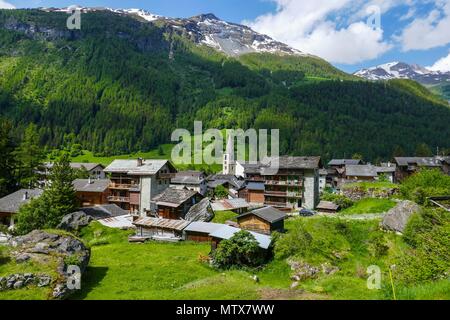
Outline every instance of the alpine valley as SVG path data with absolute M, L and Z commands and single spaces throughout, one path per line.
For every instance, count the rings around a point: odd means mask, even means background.
M 427 76 L 422 69 L 413 70 L 404 77 L 389 76 L 377 70 L 359 74 L 368 79 L 344 73 L 322 59 L 297 50 L 241 25 L 222 21 L 211 13 L 186 19 L 166 18 L 137 9 L 121 10 L 84 8 L 81 18 L 81 30 L 70 30 L 66 27 L 67 11 L 59 9 L 0 10 L 0 116 L 9 119 L 14 125 L 14 135 L 21 136 L 26 126 L 31 122 L 38 125 L 43 145 L 57 149 L 71 137 L 84 148 L 99 154 L 110 155 L 149 150 L 169 141 L 174 128 L 185 128 L 192 131 L 194 120 L 203 121 L 203 128 L 279 128 L 281 132 L 280 154 L 321 155 L 324 159 L 346 157 L 358 152 L 368 160 L 389 159 L 397 149 L 412 155 L 419 145 L 426 145 L 431 149 L 450 148 L 450 109 L 447 101 L 418 83 L 433 85 L 436 75 Z M 443 82 L 450 76 L 442 74 Z M 387 81 L 369 81 L 380 78 Z

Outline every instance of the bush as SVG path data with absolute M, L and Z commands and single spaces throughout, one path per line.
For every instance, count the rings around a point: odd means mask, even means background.
M 381 233 L 374 233 L 370 236 L 369 241 L 369 249 L 372 255 L 376 258 L 380 258 L 387 255 L 389 250 L 389 246 L 388 246 L 383 234 Z
M 450 261 L 448 258 L 450 255 L 450 213 L 444 210 L 435 210 L 429 209 L 412 217 L 405 230 L 404 235 L 404 240 L 410 247 L 401 255 L 397 257 L 397 262 L 396 279 L 401 282 L 407 284 L 416 284 L 424 281 L 437 280 L 446 277 L 450 271 Z
M 423 205 L 426 204 L 427 197 L 438 196 L 445 196 L 450 194 L 450 176 L 444 174 L 439 170 L 422 169 L 422 170 L 406 179 L 400 186 L 400 192 L 403 197 Z
M 220 268 L 227 269 L 235 267 L 257 267 L 264 263 L 264 253 L 259 246 L 257 241 L 253 235 L 245 230 L 235 233 L 234 236 L 227 240 L 223 240 L 218 247 L 213 253 L 212 257 L 215 265 Z
M 350 207 L 353 206 L 354 202 L 346 196 L 337 194 L 329 193 L 324 193 L 323 197 L 322 195 L 322 200 L 327 201 L 329 201 L 335 203 L 335 204 L 340 206 L 341 209 L 345 209 Z

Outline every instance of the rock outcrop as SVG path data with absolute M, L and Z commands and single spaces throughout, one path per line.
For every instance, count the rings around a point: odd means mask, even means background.
M 91 216 L 86 215 L 84 212 L 79 211 L 67 215 L 62 218 L 61 223 L 56 227 L 59 229 L 69 231 L 78 231 L 82 228 L 89 225 L 90 222 L 94 220 Z
M 408 222 L 412 215 L 416 213 L 420 212 L 421 209 L 419 205 L 411 201 L 401 201 L 392 209 L 387 213 L 382 222 L 381 225 L 385 230 L 398 232 L 403 233 L 404 230 Z
M 58 276 L 27 274 L 16 274 L 1 278 L 6 285 L 4 289 L 9 290 L 18 289 L 31 284 L 35 284 L 39 286 L 52 285 L 52 299 L 66 299 L 76 288 L 71 283 L 72 275 L 68 273 L 73 270 L 78 270 L 82 273 L 86 270 L 90 257 L 90 251 L 81 241 L 70 235 L 62 234 L 57 234 L 36 230 L 26 235 L 12 238 L 9 242 L 10 248 L 10 256 L 18 263 L 23 263 L 28 261 L 32 261 L 37 264 L 56 264 L 55 274 Z

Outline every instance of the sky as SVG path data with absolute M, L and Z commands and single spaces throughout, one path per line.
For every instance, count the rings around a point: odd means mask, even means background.
M 354 72 L 360 69 L 395 61 L 418 64 L 435 70 L 450 71 L 450 0 L 149 0 L 145 1 L 129 0 L 0 0 L 0 8 L 63 7 L 76 4 L 83 6 L 99 6 L 115 8 L 138 8 L 147 10 L 155 14 L 172 17 L 188 17 L 203 13 L 212 13 L 226 21 L 245 24 L 258 31 L 304 52 L 320 56 L 346 72 Z

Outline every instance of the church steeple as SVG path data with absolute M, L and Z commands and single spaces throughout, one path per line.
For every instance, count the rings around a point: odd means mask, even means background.
M 234 142 L 233 135 L 229 133 L 228 137 L 226 149 L 223 159 L 223 174 L 235 174 L 235 168 L 234 147 Z

